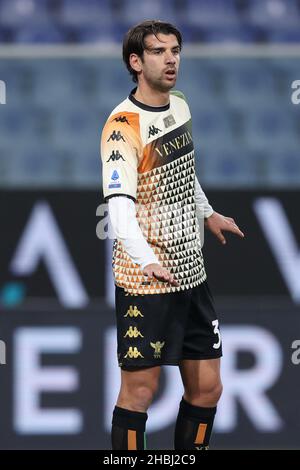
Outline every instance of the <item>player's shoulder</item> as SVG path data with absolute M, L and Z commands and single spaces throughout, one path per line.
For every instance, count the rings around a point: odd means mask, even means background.
M 105 124 L 104 129 L 111 129 L 116 131 L 121 131 L 128 134 L 139 132 L 139 113 L 135 112 L 132 108 L 131 103 L 127 98 L 121 103 L 113 109 L 107 120 Z
M 171 90 L 170 94 L 171 94 L 172 97 L 176 97 L 181 99 L 182 100 L 186 103 L 187 103 L 187 100 L 184 94 L 184 93 L 179 90 Z

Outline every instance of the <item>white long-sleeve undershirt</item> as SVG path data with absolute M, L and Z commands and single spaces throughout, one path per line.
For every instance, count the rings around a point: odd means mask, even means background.
M 111 223 L 117 239 L 121 241 L 127 253 L 133 262 L 140 265 L 142 269 L 149 264 L 155 263 L 160 264 L 156 256 L 144 237 L 136 217 L 136 208 L 133 200 L 125 196 L 116 196 L 110 198 L 108 202 L 108 206 Z
M 140 265 L 142 269 L 149 264 L 155 263 L 160 264 L 154 252 L 146 240 L 138 223 L 136 216 L 136 208 L 133 200 L 125 196 L 112 196 L 108 202 L 108 206 L 111 223 L 117 239 L 121 241 L 127 253 L 133 262 Z M 197 178 L 195 178 L 195 191 L 196 213 L 199 224 L 206 218 L 212 215 L 213 211 L 201 186 Z

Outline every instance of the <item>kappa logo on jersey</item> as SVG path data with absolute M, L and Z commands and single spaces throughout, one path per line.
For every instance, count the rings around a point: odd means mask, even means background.
M 126 116 L 120 116 L 115 118 L 111 121 L 114 121 L 124 123 L 126 122 L 129 126 L 130 124 Z
M 122 159 L 124 162 L 125 160 L 121 154 L 120 154 L 118 150 L 114 151 L 113 149 L 112 153 L 107 161 L 107 162 L 112 161 L 119 161 L 117 160 Z
M 154 358 L 161 358 L 161 349 L 164 347 L 165 343 L 165 342 L 156 341 L 158 342 L 154 343 L 150 342 L 151 347 L 154 348 Z
M 136 358 L 141 357 L 139 358 L 144 358 L 144 356 L 138 351 L 137 347 L 134 347 L 130 346 L 127 352 L 124 357 L 125 358 Z
M 137 328 L 136 326 L 133 327 L 131 326 L 130 325 L 124 337 L 125 339 L 128 335 L 131 338 L 135 338 L 139 337 L 143 338 L 144 337 L 141 333 Z
M 125 140 L 120 131 L 117 131 L 117 133 L 114 129 L 113 133 L 112 133 L 107 141 L 108 143 L 110 140 L 115 141 L 115 140 L 118 141 L 122 139 L 125 143 Z
M 158 134 L 159 132 L 163 132 L 158 128 L 157 128 L 153 125 L 149 127 L 149 133 L 148 138 L 150 138 L 150 136 L 154 136 Z
M 173 115 L 168 115 L 170 116 L 165 117 L 163 120 L 165 127 L 166 128 L 167 128 L 175 124 L 176 123 L 175 119 Z

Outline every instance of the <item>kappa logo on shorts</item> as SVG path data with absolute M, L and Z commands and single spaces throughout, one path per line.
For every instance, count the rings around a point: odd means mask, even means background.
M 138 351 L 137 347 L 134 347 L 130 346 L 124 358 L 133 358 L 135 359 L 141 357 L 139 358 L 144 358 L 144 356 Z
M 124 337 L 125 339 L 128 335 L 131 338 L 135 338 L 139 337 L 143 338 L 144 337 L 141 333 L 137 328 L 135 325 L 135 327 L 129 326 L 129 327 Z
M 201 446 L 199 447 L 195 447 L 195 450 L 209 450 L 209 446 Z
M 164 347 L 165 343 L 166 342 L 162 342 L 158 341 L 156 343 L 150 342 L 151 347 L 154 348 L 154 358 L 161 358 L 161 349 Z
M 136 317 L 140 316 L 143 317 L 142 313 L 140 312 L 136 306 L 130 306 L 127 312 L 124 316 L 125 317 L 129 316 L 132 317 Z

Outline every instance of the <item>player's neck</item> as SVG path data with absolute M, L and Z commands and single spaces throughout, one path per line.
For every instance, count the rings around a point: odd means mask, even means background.
M 170 95 L 169 91 L 165 92 L 161 92 L 156 90 L 151 89 L 150 87 L 146 87 L 142 86 L 139 84 L 136 91 L 134 96 L 136 100 L 146 105 L 151 106 L 158 106 L 156 107 L 168 105 L 167 104 L 169 103 Z

